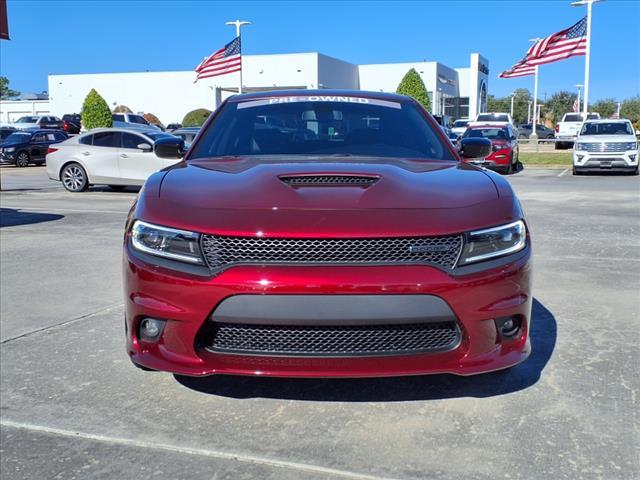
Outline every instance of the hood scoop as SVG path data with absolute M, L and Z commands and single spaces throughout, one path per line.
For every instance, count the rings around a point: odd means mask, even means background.
M 281 181 L 294 188 L 313 187 L 353 187 L 366 188 L 374 184 L 381 178 L 377 175 L 343 174 L 296 174 L 292 175 L 283 175 L 278 177 Z

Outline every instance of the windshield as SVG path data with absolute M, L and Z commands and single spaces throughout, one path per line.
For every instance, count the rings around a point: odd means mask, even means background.
M 13 133 L 7 137 L 4 143 L 7 144 L 17 144 L 27 142 L 29 141 L 31 137 L 31 133 L 21 132 L 15 132 L 17 133 Z
M 630 123 L 626 122 L 609 122 L 605 123 L 585 123 L 582 128 L 580 135 L 632 135 L 634 134 Z
M 482 121 L 503 122 L 509 122 L 509 120 L 508 115 L 504 114 L 479 114 L 476 121 Z
M 468 129 L 463 136 L 463 138 L 480 138 L 497 139 L 508 140 L 509 136 L 506 130 L 501 128 L 476 128 L 472 129 Z
M 467 120 L 458 120 L 454 122 L 453 127 L 454 128 L 460 128 L 465 127 L 468 125 L 469 121 Z
M 414 104 L 360 97 L 312 96 L 277 97 L 226 104 L 195 146 L 190 158 L 233 156 L 298 155 L 356 155 L 454 160 L 453 156 L 435 131 Z
M 31 116 L 26 116 L 18 119 L 15 123 L 37 123 L 39 117 Z

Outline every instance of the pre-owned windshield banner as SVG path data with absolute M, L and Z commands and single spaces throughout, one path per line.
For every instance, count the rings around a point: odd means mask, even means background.
M 276 104 L 283 104 L 303 102 L 319 102 L 342 103 L 348 103 L 372 105 L 400 109 L 401 103 L 389 101 L 379 99 L 362 97 L 326 95 L 328 96 L 318 95 L 312 95 L 310 96 L 280 96 L 242 102 L 238 104 L 237 109 L 241 109 Z

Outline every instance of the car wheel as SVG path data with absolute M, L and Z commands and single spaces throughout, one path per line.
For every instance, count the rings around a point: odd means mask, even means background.
M 637 176 L 640 175 L 640 166 L 637 166 L 635 170 L 631 172 L 631 175 Z
M 16 158 L 16 166 L 22 168 L 23 168 L 28 166 L 30 161 L 30 157 L 28 153 L 24 151 L 18 154 Z
M 109 188 L 114 191 L 118 192 L 123 191 L 126 187 L 127 186 L 121 185 L 109 185 Z
M 81 192 L 86 190 L 89 186 L 89 185 L 86 173 L 83 167 L 77 163 L 72 163 L 65 166 L 62 171 L 61 176 L 62 182 L 65 189 L 71 192 Z
M 579 170 L 574 166 L 572 170 L 573 175 L 577 175 L 576 176 L 580 175 L 584 175 L 584 172 L 583 172 Z

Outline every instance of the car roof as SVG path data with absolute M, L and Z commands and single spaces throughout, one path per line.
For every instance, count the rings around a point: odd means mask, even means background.
M 470 125 L 468 127 L 469 129 L 488 128 L 506 128 L 510 125 L 507 122 L 497 123 L 498 122 L 491 124 L 479 124 L 481 123 Z
M 392 93 L 355 90 L 333 89 L 311 90 L 313 89 L 291 89 L 289 90 L 276 90 L 256 92 L 236 95 L 229 97 L 228 102 L 240 102 L 248 100 L 282 96 L 351 96 L 362 97 L 392 101 L 397 102 L 408 102 L 413 100 L 410 97 Z
M 111 128 L 95 128 L 83 133 L 82 135 L 93 134 L 97 133 L 114 131 L 121 132 L 131 133 L 144 134 L 142 135 L 153 133 L 164 133 L 157 130 L 150 129 L 146 130 L 142 129 L 133 129 L 122 127 L 113 127 Z
M 626 119 L 617 119 L 609 118 L 607 119 L 589 119 L 584 122 L 585 123 L 630 123 L 630 120 L 625 118 Z

